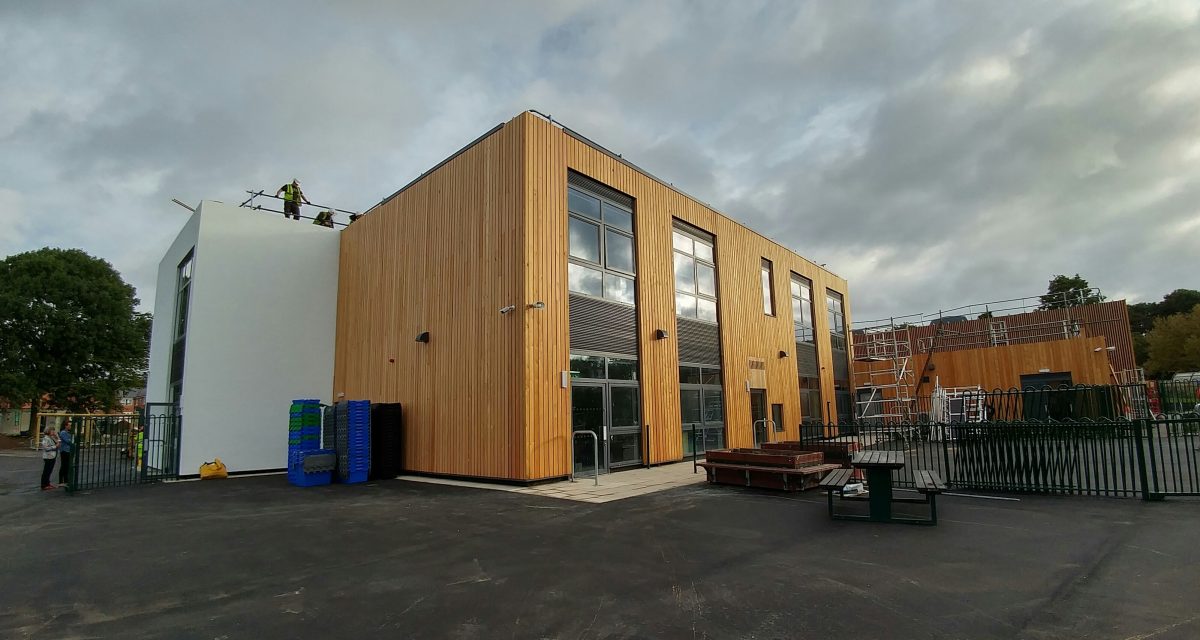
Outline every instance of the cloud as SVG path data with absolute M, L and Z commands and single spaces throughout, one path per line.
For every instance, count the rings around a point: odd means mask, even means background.
M 1199 244 L 1200 148 L 1200 20 L 1194 2 L 960 4 L 927 1 L 865 5 L 818 2 L 547 2 L 384 3 L 10 3 L 0 6 L 0 57 L 17 63 L 0 67 L 0 254 L 52 245 L 81 247 L 113 262 L 151 304 L 158 256 L 185 219 L 169 199 L 239 201 L 243 189 L 275 187 L 296 175 L 316 202 L 364 210 L 486 130 L 526 108 L 540 109 L 725 213 L 850 278 L 854 317 L 866 319 L 1040 293 L 1053 273 L 1080 273 L 1105 290 L 1149 301 L 1177 287 L 1200 288 L 1190 269 Z

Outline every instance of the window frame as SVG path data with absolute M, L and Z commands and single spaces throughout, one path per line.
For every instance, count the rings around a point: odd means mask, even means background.
M 636 205 L 630 208 L 606 197 L 568 183 L 566 204 L 568 216 L 567 251 L 568 265 L 572 264 L 601 272 L 601 280 L 600 295 L 575 290 L 571 288 L 571 282 L 569 277 L 567 283 L 569 294 L 580 295 L 626 306 L 637 307 L 637 271 L 638 267 L 636 234 L 620 226 L 609 225 L 604 214 L 606 209 L 615 209 L 629 216 L 630 226 L 636 231 Z M 598 263 L 572 254 L 570 227 L 573 220 L 597 227 Z M 628 240 L 631 251 L 632 271 L 608 265 L 608 238 L 610 233 Z M 618 277 L 633 281 L 633 303 L 604 296 L 606 277 Z M 571 210 L 572 191 L 582 197 L 594 199 L 599 202 L 598 218 Z
M 677 317 L 712 324 L 719 324 L 719 302 L 720 292 L 715 237 L 698 230 L 694 231 L 687 224 L 677 220 L 672 224 L 672 269 L 673 289 L 677 302 L 680 295 L 689 297 L 695 302 L 691 306 L 693 314 L 680 313 L 682 306 L 676 302 L 675 309 Z M 675 264 L 679 256 L 690 261 L 691 281 L 691 288 L 681 288 L 677 275 Z M 701 266 L 712 270 L 713 278 L 713 294 L 701 292 L 699 275 Z M 702 318 L 699 311 L 701 300 L 712 303 L 714 311 L 714 319 Z M 697 244 L 706 247 L 712 255 L 712 260 L 700 257 L 696 249 Z M 689 242 L 690 252 L 678 247 L 676 235 Z
M 774 292 L 773 267 L 773 262 L 763 257 L 760 263 L 760 278 L 762 286 L 763 302 L 762 308 L 765 316 L 777 317 L 777 307 Z
M 812 280 L 792 271 L 790 274 L 789 293 L 792 299 L 795 340 L 799 343 L 810 343 L 815 344 L 815 306 L 813 300 L 813 285 Z M 796 284 L 808 292 L 808 299 L 796 296 L 791 289 L 791 284 Z M 795 306 L 800 305 L 800 317 L 808 322 L 800 325 L 795 324 Z M 804 312 L 805 303 L 807 303 L 808 311 L 807 316 Z
M 831 344 L 831 348 L 843 351 L 848 351 L 847 330 L 845 323 L 845 309 L 843 296 L 839 293 L 830 289 L 826 289 L 826 308 Z

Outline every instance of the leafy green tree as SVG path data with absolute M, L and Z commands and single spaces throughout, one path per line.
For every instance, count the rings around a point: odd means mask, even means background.
M 1140 363 L 1146 363 L 1149 358 L 1147 335 L 1153 328 L 1155 320 L 1177 314 L 1188 312 L 1200 303 L 1200 291 L 1188 289 L 1177 289 L 1165 295 L 1161 302 L 1147 302 L 1128 305 L 1130 323 L 1136 360 Z
M 1047 293 L 1040 297 L 1040 309 L 1056 309 L 1103 302 L 1105 298 L 1096 291 L 1092 289 L 1089 283 L 1077 273 L 1073 276 L 1056 275 L 1049 281 Z
M 1162 301 L 1156 304 L 1155 317 L 1165 317 L 1181 313 L 1189 313 L 1196 305 L 1200 304 L 1200 291 L 1187 289 L 1177 289 L 1164 296 Z
M 36 429 L 37 413 L 44 401 L 53 407 L 74 411 L 89 411 L 114 408 L 120 390 L 144 385 L 150 330 L 150 315 L 135 311 L 139 302 L 133 287 L 124 282 L 116 270 L 106 261 L 91 256 L 79 249 L 45 249 L 14 255 L 0 261 L 0 397 L 18 406 L 27 401 L 33 406 L 29 430 Z
M 1146 336 L 1149 353 L 1149 359 L 1144 366 L 1148 373 L 1161 377 L 1180 372 L 1200 370 L 1200 304 L 1189 312 L 1172 315 L 1155 321 L 1153 330 Z

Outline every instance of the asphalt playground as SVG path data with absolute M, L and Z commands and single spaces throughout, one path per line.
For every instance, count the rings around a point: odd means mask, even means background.
M 40 460 L 30 451 L 2 451 L 0 455 L 0 637 L 9 638 L 563 638 L 1093 638 L 1176 640 L 1200 638 L 1200 501 L 1180 499 L 1148 503 L 1136 499 L 1020 496 L 1018 501 L 946 496 L 939 501 L 939 527 L 923 527 L 828 520 L 823 497 L 697 484 L 600 504 L 519 493 L 396 480 L 358 485 L 298 489 L 280 475 L 106 489 L 70 495 L 36 489 Z

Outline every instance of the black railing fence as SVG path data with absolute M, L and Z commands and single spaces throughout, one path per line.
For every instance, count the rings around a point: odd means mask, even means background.
M 113 415 L 73 414 L 54 414 L 55 425 L 60 426 L 66 420 L 70 421 L 75 436 L 69 471 L 68 491 L 73 492 L 98 488 L 152 483 L 178 478 L 180 425 L 181 417 L 173 411 L 160 415 L 146 413 Z
M 1171 495 L 1200 495 L 1200 417 L 1193 413 L 1132 420 L 1123 419 L 965 422 L 929 424 L 880 423 L 802 428 L 802 443 L 848 442 L 853 449 L 901 451 L 905 454 L 906 466 L 893 474 L 893 482 L 899 487 L 913 487 L 913 473 L 918 470 L 934 470 L 953 488 L 985 491 L 1110 496 L 1138 496 L 1149 500 Z

